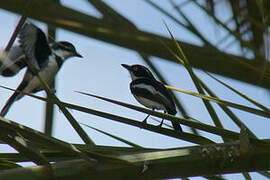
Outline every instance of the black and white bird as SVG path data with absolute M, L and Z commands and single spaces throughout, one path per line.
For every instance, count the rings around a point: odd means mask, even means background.
M 130 84 L 130 88 L 131 92 L 137 101 L 141 104 L 153 110 L 157 109 L 158 110 L 164 110 L 164 113 L 167 113 L 171 115 L 175 115 L 177 113 L 175 105 L 172 96 L 165 86 L 160 82 L 155 79 L 150 70 L 145 67 L 141 65 L 131 65 L 122 64 L 122 66 L 128 70 L 131 76 L 132 81 Z M 182 129 L 179 123 L 173 122 L 172 121 L 173 128 L 178 131 L 182 131 Z M 147 118 L 151 115 L 148 115 L 144 120 L 145 124 L 147 119 Z M 163 118 L 160 126 L 162 126 L 163 122 Z
M 21 69 L 27 65 L 27 68 L 23 80 L 12 95 L 7 101 L 0 113 L 1 116 L 5 116 L 12 104 L 16 101 L 22 98 L 25 95 L 22 93 L 35 93 L 39 91 L 44 90 L 43 86 L 38 77 L 36 73 L 38 73 L 42 80 L 44 80 L 50 87 L 57 73 L 60 69 L 64 61 L 70 57 L 82 57 L 76 50 L 74 46 L 70 43 L 66 41 L 61 41 L 55 42 L 50 45 L 48 44 L 45 33 L 40 29 L 34 25 L 30 23 L 26 23 L 22 28 L 19 34 L 19 38 L 20 46 L 15 47 L 7 56 L 11 59 L 10 64 L 2 64 L 3 68 L 0 67 L 0 74 L 4 76 L 11 76 L 17 73 Z

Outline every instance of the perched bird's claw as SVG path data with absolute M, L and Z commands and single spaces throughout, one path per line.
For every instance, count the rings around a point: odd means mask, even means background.
M 147 124 L 147 118 L 145 118 L 142 122 L 142 123 Z
M 147 124 L 147 119 L 149 118 L 150 114 L 148 114 L 146 118 L 142 121 L 143 123 Z
M 163 123 L 162 125 L 161 122 L 158 126 L 157 124 L 157 127 L 162 128 Z
M 162 127 L 164 119 L 162 119 L 161 123 L 158 125 L 160 128 Z

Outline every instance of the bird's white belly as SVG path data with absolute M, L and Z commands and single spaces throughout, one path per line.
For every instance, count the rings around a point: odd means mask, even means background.
M 38 73 L 43 81 L 44 81 L 50 86 L 54 79 L 58 70 L 58 68 L 56 62 L 52 61 L 54 62 L 50 62 L 46 68 L 42 69 L 42 71 Z M 29 83 L 23 92 L 30 93 L 34 90 L 39 89 L 44 89 L 42 84 L 37 76 L 35 76 Z
M 165 110 L 167 109 L 161 104 L 150 100 L 145 98 L 136 96 L 134 94 L 134 96 L 138 102 L 147 107 L 153 109 L 162 110 L 160 109 Z

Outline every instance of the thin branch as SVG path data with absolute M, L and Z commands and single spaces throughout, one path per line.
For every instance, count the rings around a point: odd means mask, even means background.
M 48 136 L 52 136 L 53 129 L 54 111 L 55 108 L 54 104 L 50 103 L 51 102 L 46 102 L 45 109 L 45 120 L 44 131 Z M 48 25 L 48 33 L 47 33 L 49 38 L 48 39 L 49 42 L 51 42 L 57 38 L 55 38 L 56 34 L 56 28 L 53 27 Z M 51 84 L 51 88 L 55 88 L 55 78 L 54 80 Z M 47 98 L 53 98 L 48 94 L 47 94 Z
M 19 33 L 20 30 L 27 18 L 26 16 L 22 15 L 12 35 L 6 47 L 5 46 L 5 50 L 7 53 L 12 46 L 16 38 L 18 33 Z

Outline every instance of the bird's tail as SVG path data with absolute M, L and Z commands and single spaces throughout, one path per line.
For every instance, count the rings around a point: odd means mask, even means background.
M 182 132 L 182 129 L 179 123 L 172 121 L 171 120 L 172 124 L 172 125 L 174 129 L 174 130 Z M 168 109 L 168 114 L 173 115 L 174 115 L 178 112 L 174 109 L 170 109 L 169 111 Z
M 0 116 L 4 117 L 6 115 L 10 108 L 13 103 L 18 99 L 18 95 L 21 93 L 18 92 L 14 92 L 12 96 L 8 99 L 5 105 L 2 109 L 0 113 Z

